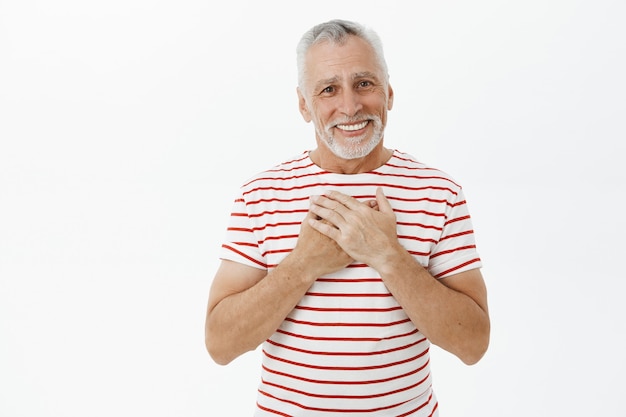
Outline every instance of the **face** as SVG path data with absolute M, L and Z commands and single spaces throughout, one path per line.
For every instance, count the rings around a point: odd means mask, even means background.
M 387 119 L 387 111 L 392 108 L 393 93 L 371 47 L 367 42 L 352 35 L 344 45 L 336 45 L 330 42 L 323 42 L 311 47 L 306 55 L 305 70 L 304 91 L 298 90 L 300 111 L 306 122 L 313 122 L 320 151 L 325 148 L 341 159 L 353 159 L 365 157 L 381 143 Z

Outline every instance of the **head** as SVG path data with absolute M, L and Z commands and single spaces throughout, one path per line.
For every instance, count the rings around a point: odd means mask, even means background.
M 304 34 L 297 48 L 298 82 L 298 91 L 300 111 L 305 121 L 314 123 L 317 141 L 338 157 L 344 159 L 364 158 L 378 146 L 382 147 L 382 140 L 387 118 L 387 111 L 391 109 L 393 101 L 393 92 L 389 84 L 389 78 L 380 40 L 376 33 L 359 24 L 340 20 L 334 20 L 316 26 Z
M 384 56 L 382 43 L 376 32 L 358 23 L 349 21 L 336 19 L 316 25 L 305 33 L 300 40 L 296 48 L 298 79 L 298 86 L 302 90 L 306 71 L 305 64 L 306 54 L 313 45 L 326 41 L 339 45 L 344 44 L 349 36 L 356 36 L 366 41 L 372 48 L 380 67 L 384 73 L 387 81 L 389 77 L 387 65 Z

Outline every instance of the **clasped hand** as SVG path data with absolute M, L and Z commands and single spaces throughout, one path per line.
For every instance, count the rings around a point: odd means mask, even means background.
M 376 192 L 376 199 L 363 202 L 337 191 L 331 191 L 321 196 L 315 196 L 311 198 L 310 212 L 315 216 L 308 216 L 306 220 L 311 227 L 332 240 L 355 261 L 365 263 L 376 269 L 379 264 L 384 261 L 387 253 L 398 246 L 396 226 L 396 217 L 390 204 L 380 188 Z

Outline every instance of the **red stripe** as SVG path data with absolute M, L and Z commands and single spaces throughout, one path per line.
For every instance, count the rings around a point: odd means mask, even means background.
M 229 231 L 246 232 L 251 232 L 252 230 L 248 228 L 230 227 L 228 227 L 227 230 Z
M 453 184 L 458 187 L 458 184 L 451 180 L 450 178 L 438 175 L 427 176 L 425 175 L 415 175 L 403 174 L 393 173 L 393 174 L 373 171 L 369 174 L 385 177 L 396 177 L 413 179 L 420 180 L 428 180 L 432 179 L 445 181 Z M 437 169 L 433 171 L 438 172 Z M 403 167 L 401 168 L 410 169 Z
M 402 414 L 396 417 L 406 417 L 411 415 L 415 413 L 429 404 L 432 400 L 432 393 L 426 402 L 414 409 Z M 286 417 L 292 417 L 286 414 L 279 411 L 273 410 L 266 407 L 262 406 L 257 402 L 257 407 L 262 410 L 275 414 L 280 415 Z M 433 417 L 433 416 L 438 408 L 438 401 L 434 405 L 433 410 L 429 417 Z M 269 397 L 273 398 L 272 396 L 267 394 L 260 391 L 260 392 Z M 341 410 L 334 412 L 343 412 Z M 398 405 L 405 404 L 402 403 Z
M 262 410 L 267 412 L 285 417 L 293 417 L 290 415 L 276 410 L 270 409 L 261 405 L 257 402 L 257 407 Z
M 420 198 L 406 198 L 395 196 L 386 196 L 388 200 L 393 200 L 407 202 L 420 202 L 424 201 L 436 203 L 447 203 L 448 201 L 444 199 L 434 199 L 426 197 Z
M 387 378 L 374 380 L 316 380 L 297 376 L 287 373 L 281 372 L 268 368 L 265 366 L 262 367 L 266 372 L 301 381 L 315 384 L 334 385 L 367 385 L 387 382 L 407 377 L 418 373 L 427 367 L 430 361 L 427 361 L 421 366 L 406 373 Z
M 440 273 L 435 276 L 435 278 L 439 278 L 451 273 L 468 265 L 478 262 L 480 262 L 480 258 L 475 258 L 471 260 L 461 264 L 453 268 L 451 268 Z
M 275 227 L 299 225 L 302 223 L 300 222 L 280 222 L 276 223 L 270 223 L 263 225 L 265 226 L 257 227 L 253 228 L 252 231 L 257 231 L 264 230 L 267 228 Z
M 340 371 L 363 371 L 387 368 L 405 364 L 416 360 L 422 357 L 428 353 L 429 349 L 427 349 L 413 357 L 398 361 L 385 364 L 356 367 L 332 366 L 325 366 L 301 363 L 274 356 L 267 353 L 263 348 L 262 352 L 265 356 L 278 362 L 281 362 L 300 367 L 314 369 Z
M 409 416 L 415 413 L 430 403 L 432 399 L 432 392 L 431 394 L 426 402 L 414 409 L 406 413 L 404 413 L 396 417 L 404 417 Z M 438 402 L 436 402 L 433 408 L 433 410 L 429 417 L 432 417 L 435 413 L 438 407 Z
M 428 225 L 420 223 L 419 223 L 398 222 L 397 221 L 397 225 L 407 226 L 416 227 L 420 227 L 426 229 L 432 229 L 440 231 L 444 230 L 442 228 L 434 225 Z
M 453 223 L 459 222 L 470 219 L 470 217 L 469 215 L 465 215 L 467 216 L 458 217 L 455 219 L 449 219 L 449 220 L 445 222 L 444 226 L 447 226 Z
M 307 350 L 279 343 L 268 338 L 267 342 L 277 347 L 287 350 L 313 355 L 330 356 L 375 356 L 405 350 L 423 343 L 425 339 L 419 340 L 406 345 L 400 346 L 390 349 L 376 351 L 360 352 L 341 352 L 317 351 Z
M 285 199 L 276 198 L 262 199 L 257 200 L 244 203 L 248 206 L 249 205 L 253 205 L 270 202 L 277 202 L 290 203 L 298 201 L 302 201 L 309 200 L 309 196 L 304 197 Z
M 400 213 L 415 214 L 424 214 L 433 217 L 445 217 L 445 213 L 439 213 L 431 212 L 424 210 L 406 210 L 394 209 L 394 212 Z
M 258 243 L 263 243 L 268 241 L 277 240 L 290 239 L 299 237 L 300 236 L 296 234 L 293 234 L 289 235 L 283 235 L 271 236 L 267 237 L 263 240 Z
M 357 342 L 379 342 L 383 340 L 390 340 L 399 338 L 406 337 L 416 334 L 419 330 L 415 329 L 410 332 L 405 333 L 392 336 L 381 337 L 377 338 L 370 337 L 370 338 L 352 338 L 324 337 L 318 337 L 298 334 L 290 332 L 285 331 L 281 329 L 277 329 L 277 333 L 280 333 L 291 337 L 309 340 L 324 341 L 334 341 Z
M 253 258 L 234 248 L 226 244 L 223 244 L 222 247 L 226 249 L 228 249 L 237 254 L 260 266 L 264 268 L 265 269 L 267 269 L 267 265 L 261 262 L 260 262 Z
M 416 236 L 404 235 L 397 235 L 398 239 L 405 240 L 413 240 L 423 242 L 428 242 L 435 243 L 436 245 L 437 241 L 435 239 L 429 238 L 424 238 Z
M 347 283 L 353 283 L 376 282 L 382 282 L 382 278 L 318 278 L 317 281 L 320 282 L 326 282 Z
M 476 249 L 476 245 L 468 245 L 466 246 L 462 246 L 457 248 L 446 250 L 439 252 L 436 253 L 430 256 L 433 258 L 443 255 L 459 251 L 471 249 Z
M 400 403 L 387 406 L 369 409 L 331 409 L 315 407 L 311 407 L 305 406 L 294 401 L 282 399 L 274 396 L 266 392 L 259 389 L 259 393 L 260 393 L 266 396 L 282 402 L 291 404 L 300 408 L 312 411 L 316 411 L 338 413 L 346 413 L 369 412 L 374 412 L 386 410 L 400 406 L 409 401 L 405 401 Z
M 292 323 L 304 325 L 324 327 L 390 327 L 405 323 L 410 321 L 410 319 L 405 319 L 392 322 L 384 323 L 360 323 L 337 322 L 318 322 L 302 321 L 287 317 L 284 320 Z
M 309 397 L 317 398 L 334 399 L 359 400 L 375 398 L 379 398 L 395 394 L 409 390 L 421 385 L 430 378 L 430 372 L 421 380 L 411 385 L 396 389 L 391 391 L 373 394 L 363 395 L 339 395 L 319 394 L 311 393 L 285 386 L 263 380 L 262 381 L 265 385 L 274 387 L 285 391 L 292 392 Z
M 294 309 L 301 310 L 313 311 L 322 312 L 372 312 L 370 313 L 387 312 L 401 310 L 402 308 L 401 306 L 397 306 L 386 308 L 323 308 L 297 305 Z
M 398 165 L 389 162 L 384 165 L 387 166 L 403 169 L 410 170 L 415 170 L 434 171 L 438 171 L 437 169 L 425 166 L 413 167 L 406 166 L 402 165 Z M 419 163 L 417 164 L 424 165 L 420 163 L 411 159 L 407 159 L 399 158 L 395 158 L 400 159 L 406 162 Z
M 258 187 L 244 192 L 244 196 L 260 191 L 272 191 L 283 192 L 306 189 L 316 187 L 334 187 L 338 188 L 345 187 L 381 187 L 412 191 L 438 190 L 447 191 L 454 195 L 458 195 L 458 192 L 448 187 L 434 186 L 414 187 L 394 184 L 380 183 L 337 183 L 319 182 L 299 186 L 287 187 L 278 187 L 272 186 Z M 256 200 L 251 200 L 246 204 L 252 204 L 256 203 Z M 282 180 L 282 178 L 277 178 L 277 180 Z
M 241 246 L 258 247 L 258 245 L 254 243 L 246 242 L 232 242 L 235 244 Z
M 411 251 L 407 250 L 408 253 L 415 256 L 428 256 L 429 254 L 429 252 L 425 252 Z
M 265 181 L 269 181 L 282 180 L 280 181 L 299 179 L 310 177 L 318 176 L 326 173 L 304 173 L 304 174 L 288 176 L 272 176 L 258 177 L 243 186 L 248 186 L 256 182 Z M 301 168 L 293 168 L 295 169 L 283 170 L 269 170 L 265 173 L 271 173 L 269 172 L 278 173 L 282 173 L 295 171 L 303 169 Z
M 452 234 L 442 237 L 440 241 L 444 241 L 445 240 L 454 238 L 471 234 L 475 231 L 471 230 L 467 230 L 467 231 L 460 232 L 458 233 Z
M 306 295 L 312 296 L 323 297 L 392 297 L 391 293 L 362 293 L 358 294 L 354 293 L 330 293 L 310 292 L 306 292 Z
M 301 209 L 297 210 L 282 210 L 268 211 L 257 213 L 247 215 L 251 218 L 260 217 L 261 217 L 265 215 L 284 214 L 286 214 L 307 213 L 309 209 Z
M 288 249 L 280 249 L 263 252 L 261 255 L 264 257 L 268 256 L 266 255 L 281 253 L 289 253 L 294 249 L 290 248 L 286 248 Z

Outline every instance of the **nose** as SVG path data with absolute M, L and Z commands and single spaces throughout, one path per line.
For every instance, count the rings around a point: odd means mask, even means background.
M 360 97 L 358 93 L 351 89 L 346 88 L 342 90 L 340 107 L 340 111 L 347 116 L 351 117 L 356 115 L 362 108 Z

